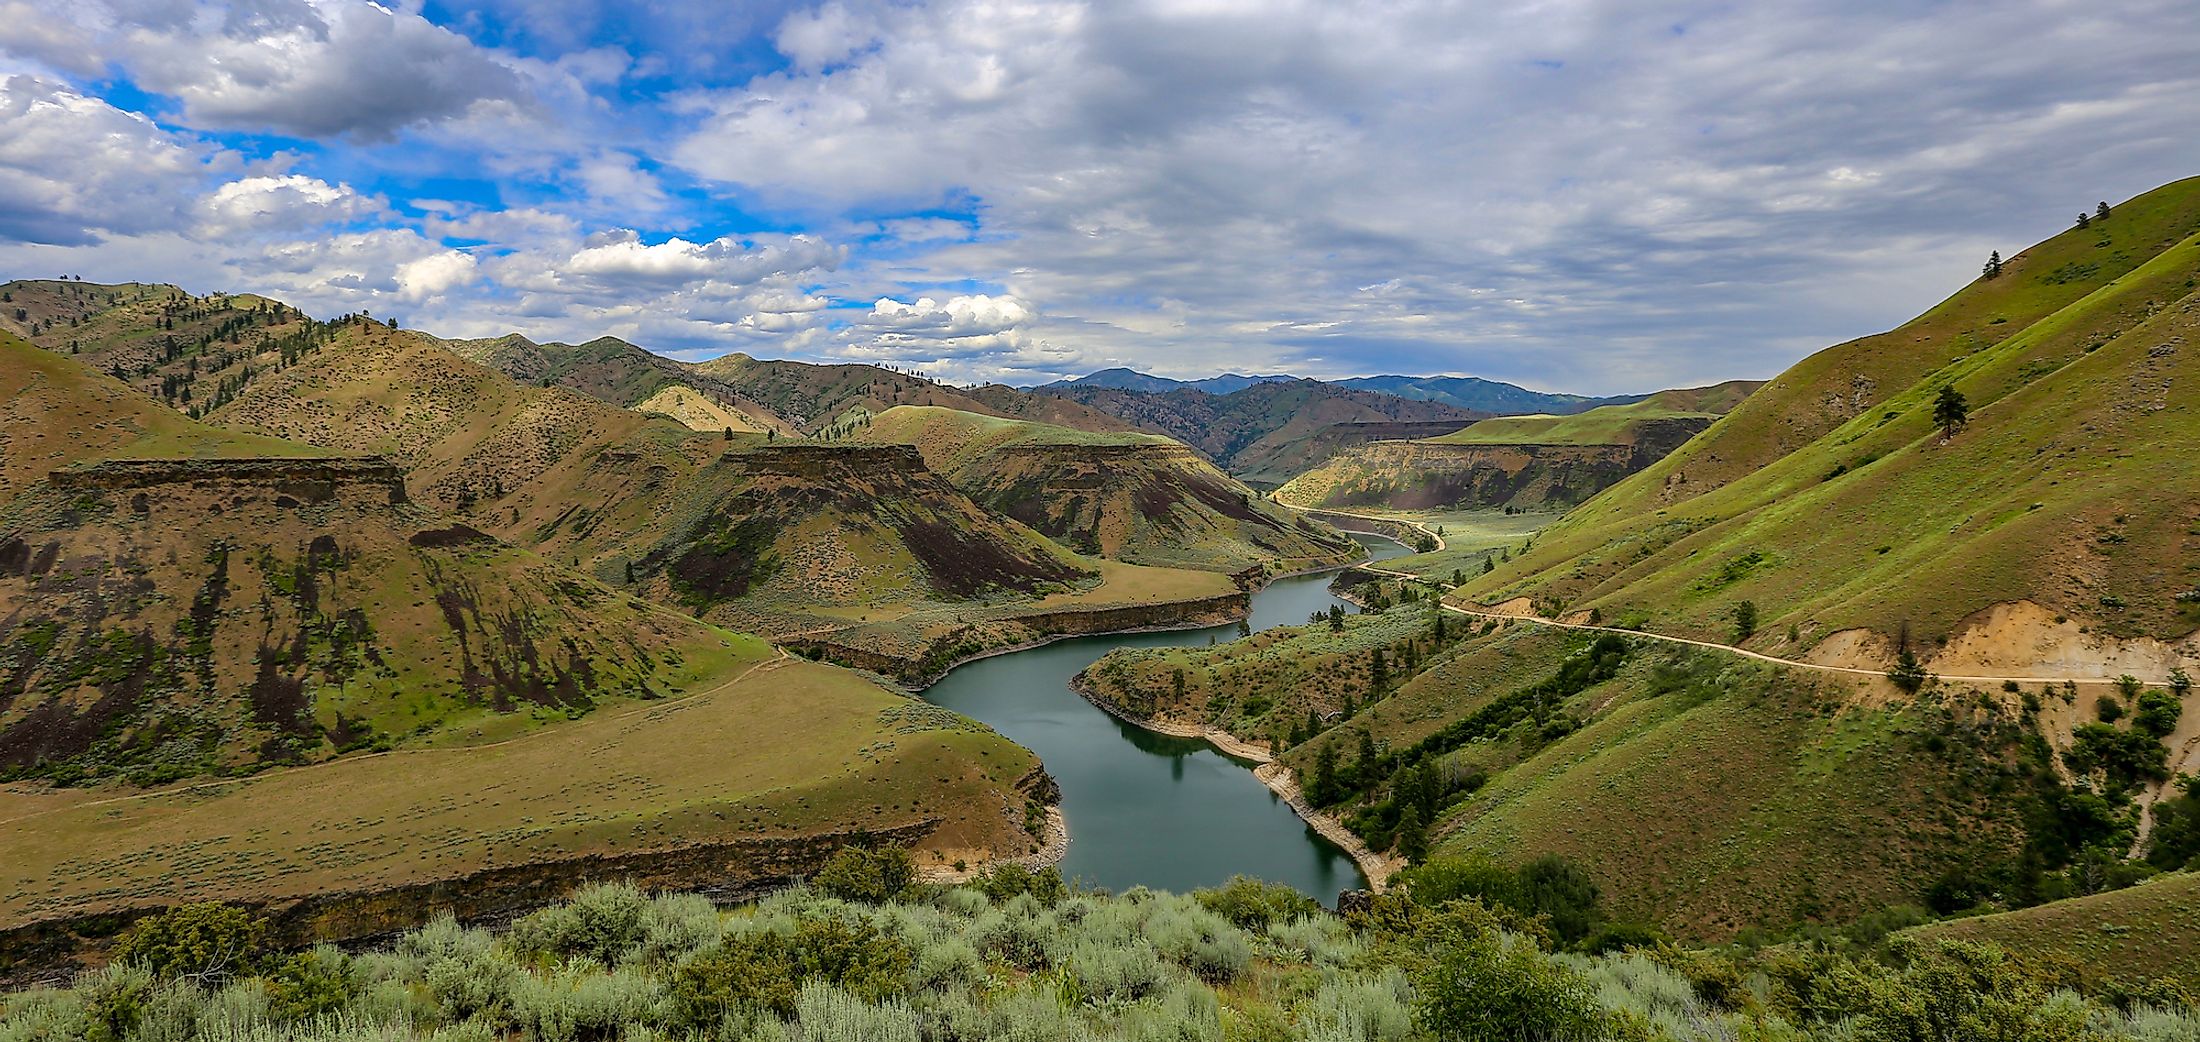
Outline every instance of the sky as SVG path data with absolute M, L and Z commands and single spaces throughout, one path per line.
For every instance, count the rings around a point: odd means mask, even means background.
M 0 277 L 173 282 L 193 291 L 259 291 L 327 317 L 360 309 L 447 337 L 620 338 L 688 360 L 730 353 L 917 367 L 956 382 L 1034 383 L 1119 365 L 1185 378 L 1236 370 L 1332 377 L 1386 373 L 1476 375 L 1549 390 L 1609 394 L 1772 375 L 1815 349 L 1898 324 L 1972 280 L 1990 250 L 2012 253 L 2062 228 L 2079 212 L 2200 171 L 2200 5 L 2187 0 L 1739 0 L 1735 2 L 943 0 L 707 3 L 666 0 L 233 0 L 0 0 Z

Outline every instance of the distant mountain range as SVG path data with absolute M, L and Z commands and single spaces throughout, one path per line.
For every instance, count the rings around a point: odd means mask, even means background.
M 1256 384 L 1294 381 L 1299 377 L 1279 374 L 1261 375 L 1224 374 L 1199 380 L 1185 381 L 1143 373 L 1127 368 L 1118 367 L 1095 372 L 1086 376 L 1051 383 L 1032 389 L 1041 391 L 1075 388 L 1102 388 L 1149 393 L 1164 393 L 1184 388 L 1212 394 L 1229 394 Z
M 1629 404 L 1648 398 L 1647 394 L 1600 397 L 1532 391 L 1515 385 L 1474 377 L 1382 375 L 1322 381 L 1334 386 L 1450 405 L 1467 410 L 1495 415 L 1547 413 L 1567 415 L 1606 405 Z M 1119 367 L 1031 388 L 1038 393 L 1106 389 L 1156 394 L 1187 390 L 1226 396 L 1258 384 L 1283 383 L 1312 379 L 1283 374 L 1249 375 L 1230 373 L 1197 380 L 1178 380 Z

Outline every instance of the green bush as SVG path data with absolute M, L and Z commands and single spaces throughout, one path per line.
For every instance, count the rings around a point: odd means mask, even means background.
M 1003 863 L 971 880 L 970 886 L 997 904 L 1021 895 L 1028 895 L 1046 907 L 1053 907 L 1067 895 L 1067 888 L 1058 869 L 1051 866 L 1036 871 L 1017 863 Z
M 857 847 L 845 847 L 836 853 L 818 872 L 813 882 L 819 891 L 842 899 L 877 904 L 897 896 L 915 880 L 914 860 L 907 850 L 899 848 L 868 849 Z
M 1529 944 L 1497 934 L 1484 934 L 1447 948 L 1413 982 L 1419 999 L 1414 1014 L 1422 1027 L 1446 1042 L 1511 1042 L 1523 1038 L 1593 1038 L 1603 1019 L 1589 983 L 1572 971 L 1551 961 Z
M 249 974 L 258 963 L 266 923 L 241 909 L 222 904 L 197 904 L 177 907 L 140 920 L 114 950 L 115 961 L 140 965 L 156 978 L 166 980 L 183 979 L 216 984 L 232 976 Z
M 798 989 L 805 980 L 824 980 L 870 1002 L 906 993 L 913 964 L 913 952 L 898 938 L 882 934 L 870 922 L 826 917 L 800 919 L 790 935 L 767 931 L 733 937 L 674 968 L 668 996 L 682 1022 L 693 1028 L 716 1023 L 728 1012 L 744 1009 L 765 1009 L 784 1016 L 794 1012 Z
M 586 887 L 565 903 L 547 908 L 515 921 L 506 941 L 515 951 L 527 954 L 545 954 L 559 958 L 583 957 L 611 966 L 643 942 L 648 930 L 644 921 L 651 903 L 649 898 L 629 882 Z
M 350 957 L 330 945 L 285 958 L 265 975 L 271 1015 L 285 1022 L 299 1021 L 336 1012 L 355 998 L 360 988 Z
M 2138 696 L 2136 712 L 2133 723 L 2134 730 L 2159 740 L 2168 738 L 2176 729 L 2182 714 L 2182 702 L 2170 693 L 2157 690 L 2149 690 Z
M 1240 874 L 1231 878 L 1222 887 L 1198 890 L 1193 895 L 1200 905 L 1241 928 L 1259 930 L 1274 924 L 1317 913 L 1322 909 L 1319 903 L 1287 885 L 1270 883 Z

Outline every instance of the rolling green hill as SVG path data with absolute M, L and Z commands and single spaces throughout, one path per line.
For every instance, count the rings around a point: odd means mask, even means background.
M 1903 628 L 1929 643 L 1954 636 L 1986 609 L 2027 601 L 2109 637 L 2179 640 L 2200 627 L 2200 598 L 2179 598 L 2200 585 L 2192 560 L 2196 514 L 2192 461 L 2200 456 L 2199 400 L 2181 390 L 2200 373 L 2200 355 L 2190 346 L 2200 315 L 2193 289 L 2200 266 L 2200 179 L 2166 186 L 2117 208 L 2114 218 L 2062 234 L 2016 256 L 1998 279 L 1979 281 L 1900 330 L 1825 350 L 1770 383 L 1682 449 L 1601 495 L 1537 537 L 1533 551 L 1469 585 L 1464 595 L 1485 601 L 1525 596 L 1548 608 L 1639 618 L 1654 630 L 1721 636 L 1738 601 L 1755 603 L 1760 621 L 1751 646 L 1802 652 L 1843 631 L 1871 630 L 1880 656 Z M 1953 387 L 1969 401 L 1968 424 L 1947 437 L 1933 419 L 1940 388 Z

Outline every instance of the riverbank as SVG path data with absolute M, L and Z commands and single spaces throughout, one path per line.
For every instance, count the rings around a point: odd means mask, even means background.
M 1321 811 L 1306 800 L 1291 769 L 1279 762 L 1271 762 L 1254 770 L 1255 776 L 1290 807 L 1311 828 L 1349 855 L 1367 880 L 1371 891 L 1379 893 L 1386 891 L 1390 879 L 1407 864 L 1404 859 L 1376 853 L 1338 819 Z

